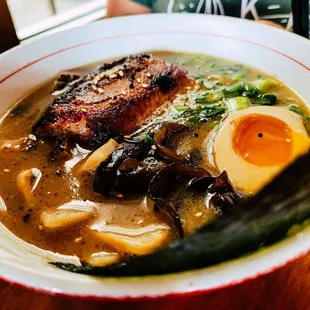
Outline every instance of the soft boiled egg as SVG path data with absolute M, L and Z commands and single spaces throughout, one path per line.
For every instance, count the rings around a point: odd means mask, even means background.
M 257 192 L 287 165 L 300 155 L 309 150 L 309 141 L 308 136 L 300 116 L 295 113 L 283 108 L 266 106 L 261 106 L 257 107 L 252 107 L 239 111 L 233 112 L 228 116 L 219 130 L 214 142 L 213 151 L 213 157 L 216 165 L 219 171 L 227 171 L 230 180 L 237 189 L 249 194 L 253 194 Z

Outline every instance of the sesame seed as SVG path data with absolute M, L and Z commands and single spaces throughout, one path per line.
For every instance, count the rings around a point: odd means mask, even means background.
M 124 76 L 124 72 L 121 70 L 117 73 L 122 77 Z
M 288 142 L 291 142 L 291 139 L 288 139 L 287 137 L 286 142 L 290 143 Z
M 81 111 L 86 112 L 88 111 L 84 108 L 81 108 Z
M 130 139 L 133 138 L 129 135 L 125 135 L 124 138 L 126 139 Z
M 43 230 L 43 226 L 41 225 L 38 226 L 38 227 L 41 232 Z
M 154 150 L 156 150 L 156 147 L 157 146 L 153 145 L 150 147 Z
M 136 79 L 138 83 L 141 83 L 141 78 L 138 78 Z
M 92 87 L 94 91 L 95 90 L 96 92 L 97 88 L 97 87 L 93 85 Z
M 2 171 L 6 172 L 10 172 L 10 170 L 9 169 L 5 169 Z
M 119 193 L 118 192 L 115 196 L 118 198 L 123 198 L 123 194 Z
M 79 243 L 82 239 L 82 237 L 77 238 L 75 239 L 75 243 Z
M 111 80 L 112 79 L 117 77 L 117 75 L 118 74 L 114 73 L 109 76 Z
M 201 217 L 202 216 L 202 212 L 198 212 L 194 215 L 197 217 Z
M 100 93 L 104 93 L 104 89 L 100 88 L 98 88 L 98 92 Z
M 147 88 L 148 86 L 148 84 L 143 83 L 142 86 L 143 88 Z
M 151 77 L 151 74 L 148 72 L 146 73 L 147 77 Z
M 151 129 L 150 132 L 150 134 L 153 134 L 154 133 L 154 129 Z
M 143 219 L 142 219 L 138 221 L 138 223 L 139 225 L 143 223 Z

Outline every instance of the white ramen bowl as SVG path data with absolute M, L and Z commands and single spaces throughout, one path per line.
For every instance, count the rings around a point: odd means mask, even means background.
M 253 22 L 225 17 L 184 14 L 154 14 L 119 18 L 98 22 L 52 35 L 19 47 L 0 55 L 0 115 L 4 115 L 9 107 L 28 93 L 57 75 L 60 71 L 114 57 L 154 50 L 162 50 L 201 53 L 229 59 L 258 69 L 278 78 L 298 93 L 310 105 L 310 41 L 281 30 Z M 170 275 L 141 278 L 112 278 L 106 279 L 71 273 L 49 266 L 47 260 L 77 260 L 73 258 L 63 258 L 45 251 L 41 257 L 40 250 L 23 242 L 12 234 L 1 224 L 0 229 L 0 278 L 6 281 L 19 284 L 27 287 L 52 293 L 80 297 L 94 297 L 102 299 L 160 298 L 162 296 L 183 295 L 207 291 L 234 284 L 269 272 L 306 253 L 310 248 L 310 228 L 305 229 L 296 235 L 244 257 L 207 268 Z

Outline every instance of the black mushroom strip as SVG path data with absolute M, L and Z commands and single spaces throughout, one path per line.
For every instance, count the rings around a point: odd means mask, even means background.
M 155 175 L 150 184 L 148 192 L 149 196 L 155 203 L 159 210 L 168 215 L 172 220 L 180 236 L 183 237 L 184 233 L 180 217 L 172 202 L 169 198 L 174 190 L 182 184 L 185 186 L 185 189 L 202 191 L 207 194 L 211 194 L 211 203 L 225 213 L 241 198 L 235 191 L 231 184 L 229 183 L 226 172 L 224 172 L 217 177 L 212 177 L 209 172 L 204 169 L 195 167 L 188 164 L 180 163 L 173 163 L 164 167 Z
M 147 179 L 150 179 L 156 172 L 161 164 L 162 163 L 153 161 L 151 165 L 148 166 L 146 161 L 149 149 L 145 143 L 139 142 L 140 143 L 124 144 L 113 152 L 110 159 L 101 163 L 96 170 L 93 182 L 93 190 L 98 193 L 105 195 L 107 195 L 119 192 L 124 192 L 141 191 L 146 189 L 148 184 Z
M 115 188 L 122 192 L 126 192 L 131 191 L 137 192 L 146 191 L 149 183 L 153 177 L 161 168 L 165 166 L 164 162 L 160 161 L 153 157 L 148 157 L 140 162 L 131 158 L 127 159 L 123 162 L 119 168 L 115 181 Z
M 172 163 L 162 168 L 154 177 L 151 182 L 149 186 L 148 193 L 150 197 L 155 203 L 159 210 L 170 217 L 174 224 L 180 236 L 180 237 L 184 237 L 184 233 L 181 221 L 177 211 L 173 205 L 169 200 L 169 196 L 171 195 L 172 191 L 176 189 L 180 184 L 185 182 L 189 184 L 189 183 L 201 178 L 206 177 L 211 177 L 211 175 L 205 170 L 201 168 L 197 168 L 186 164 L 180 163 Z
M 195 180 L 189 185 L 188 189 L 210 194 L 210 201 L 212 205 L 221 210 L 222 213 L 226 214 L 231 211 L 233 206 L 242 198 L 243 198 L 245 194 L 237 193 L 229 181 L 228 176 L 226 171 L 224 171 L 217 177 L 203 177 L 199 179 Z
M 156 152 L 157 156 L 161 157 L 164 161 L 168 163 L 175 162 L 186 162 L 189 160 L 182 155 L 178 155 L 175 153 L 168 147 L 171 139 L 174 134 L 179 133 L 187 129 L 188 127 L 184 125 L 176 123 L 163 123 L 162 125 L 155 134 L 154 137 L 154 144 L 156 147 Z
M 165 123 L 160 126 L 157 132 L 153 132 L 154 129 L 149 130 L 148 136 L 151 140 L 136 141 L 135 140 L 129 141 L 114 151 L 111 157 L 106 161 L 102 162 L 96 170 L 93 182 L 93 190 L 98 193 L 105 195 L 120 193 L 129 193 L 146 192 L 149 184 L 153 176 L 168 163 L 175 162 L 187 162 L 186 158 L 176 154 L 168 148 L 169 141 L 173 135 L 187 128 L 186 126 L 173 123 Z M 156 147 L 152 147 L 154 144 Z

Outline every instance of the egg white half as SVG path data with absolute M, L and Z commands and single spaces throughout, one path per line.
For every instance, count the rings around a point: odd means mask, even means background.
M 225 170 L 228 174 L 230 180 L 237 189 L 249 194 L 253 194 L 257 192 L 287 165 L 300 155 L 309 150 L 309 139 L 301 117 L 297 114 L 281 107 L 260 106 L 258 107 L 252 107 L 239 111 L 234 112 L 229 115 L 219 130 L 214 142 L 213 151 L 213 156 L 217 167 L 220 172 Z M 291 128 L 292 132 L 293 153 L 290 161 L 283 165 L 267 166 L 261 166 L 250 163 L 235 152 L 232 143 L 232 138 L 236 125 L 241 118 L 253 114 L 255 115 L 259 114 L 269 116 L 280 119 L 284 122 Z M 278 152 L 275 148 L 273 152 Z

